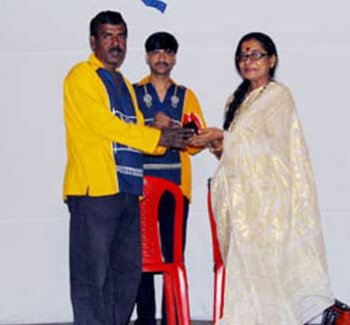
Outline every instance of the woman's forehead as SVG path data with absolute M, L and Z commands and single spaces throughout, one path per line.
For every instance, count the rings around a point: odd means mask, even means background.
M 256 49 L 263 49 L 263 47 L 259 41 L 254 39 L 251 39 L 247 40 L 242 43 L 241 50 L 248 51 Z

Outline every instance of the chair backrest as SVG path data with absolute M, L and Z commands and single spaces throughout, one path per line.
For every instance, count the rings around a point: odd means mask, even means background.
M 183 195 L 181 189 L 174 183 L 164 179 L 150 176 L 144 176 L 144 197 L 141 202 L 141 225 L 142 247 L 142 254 L 143 264 L 165 263 L 162 253 L 160 236 L 158 222 L 158 217 L 159 203 L 162 196 L 166 191 L 171 193 L 173 195 L 175 202 L 174 235 L 174 241 L 173 262 L 183 262 L 183 251 L 182 247 L 183 229 L 183 218 L 184 204 Z

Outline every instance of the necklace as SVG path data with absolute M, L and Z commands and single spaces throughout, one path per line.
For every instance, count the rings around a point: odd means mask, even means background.
M 149 93 L 147 89 L 146 84 L 143 85 L 144 92 L 143 101 L 145 104 L 147 108 L 151 108 L 153 105 L 153 99 L 151 95 Z M 178 87 L 179 86 L 175 85 L 175 89 L 173 94 L 170 99 L 171 101 L 171 107 L 175 109 L 177 108 L 180 101 L 180 100 L 177 94 Z
M 246 98 L 241 105 L 242 106 L 247 107 L 249 106 L 258 99 L 259 99 L 268 87 L 270 83 L 269 81 L 267 84 L 261 87 L 255 89 L 251 91 L 250 92 Z M 260 88 L 261 88 L 259 91 L 257 90 Z
M 235 116 L 233 120 L 230 125 L 229 130 L 230 132 L 234 128 L 241 114 L 247 110 L 253 103 L 259 99 L 268 87 L 270 85 L 271 81 L 270 81 L 259 90 L 258 91 L 259 87 L 250 92 L 238 108 L 236 112 L 235 111 Z

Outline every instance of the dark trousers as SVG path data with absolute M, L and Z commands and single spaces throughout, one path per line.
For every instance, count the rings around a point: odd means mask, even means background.
M 70 223 L 70 273 L 71 295 L 75 325 L 124 325 L 128 322 L 136 297 L 142 270 L 139 201 L 137 196 L 122 193 L 115 195 L 98 197 L 80 196 L 68 196 L 68 205 L 71 216 Z
M 137 316 L 136 325 L 155 325 L 156 323 L 155 317 L 156 311 L 154 279 L 154 273 L 142 273 L 141 281 L 136 300 L 137 306 Z M 159 211 L 159 224 L 163 254 L 165 261 L 170 262 L 173 260 L 173 245 L 174 239 L 173 235 L 174 231 L 174 218 L 175 202 L 173 197 L 169 192 L 165 192 L 160 202 Z M 189 202 L 185 196 L 184 198 L 184 208 L 183 243 L 183 248 L 185 248 L 185 243 Z M 164 298 L 164 294 L 163 293 L 162 312 L 162 325 L 166 325 L 166 314 Z

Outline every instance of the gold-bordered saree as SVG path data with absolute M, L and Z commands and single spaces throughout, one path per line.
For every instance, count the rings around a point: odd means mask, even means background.
M 305 324 L 333 303 L 334 299 L 328 276 L 326 258 L 315 185 L 307 149 L 291 93 L 284 85 L 271 81 L 266 87 L 253 90 L 241 105 L 229 130 L 225 132 L 223 155 L 212 181 L 212 202 L 218 228 L 218 235 L 227 271 L 224 316 L 220 324 L 235 325 L 298 325 Z

